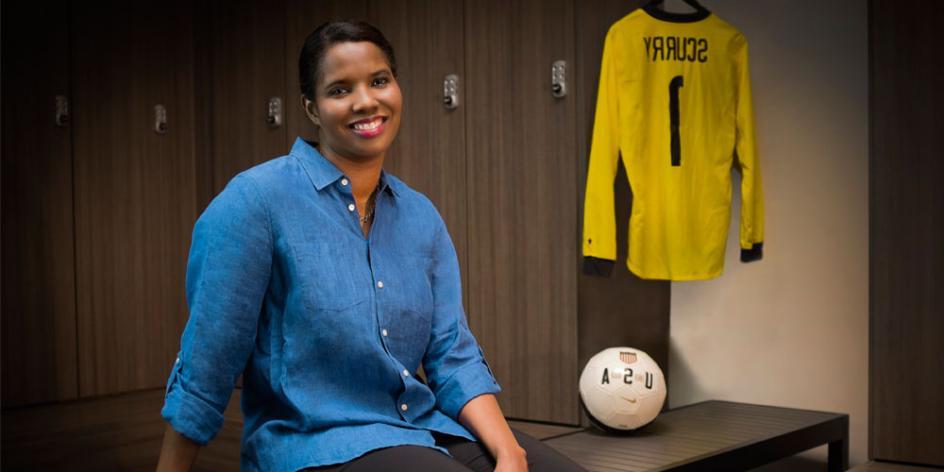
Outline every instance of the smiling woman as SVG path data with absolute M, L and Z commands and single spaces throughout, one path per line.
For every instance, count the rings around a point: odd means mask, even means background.
M 378 30 L 364 23 L 336 22 L 322 25 L 307 38 L 299 59 L 299 65 L 302 105 L 308 117 L 319 131 L 319 152 L 337 167 L 351 175 L 352 190 L 363 233 L 368 233 L 374 211 L 375 191 L 386 153 L 398 133 L 402 106 L 402 97 L 396 78 L 396 64 L 393 48 Z
M 494 397 L 500 390 L 468 326 L 462 305 L 458 260 L 445 224 L 430 200 L 383 170 L 385 157 L 398 132 L 402 105 L 393 49 L 379 31 L 363 22 L 335 22 L 320 26 L 306 39 L 299 62 L 302 106 L 318 131 L 318 143 L 297 139 L 290 153 L 237 175 L 207 208 L 195 225 L 186 278 L 190 317 L 182 337 L 180 352 L 168 381 L 162 416 L 168 421 L 158 470 L 188 470 L 199 448 L 217 433 L 237 376 L 243 375 L 242 407 L 245 418 L 241 458 L 242 470 L 287 471 L 310 470 L 503 470 L 581 470 L 579 466 L 534 439 L 509 428 Z

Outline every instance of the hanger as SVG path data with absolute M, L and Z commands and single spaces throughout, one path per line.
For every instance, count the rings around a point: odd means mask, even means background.
M 709 11 L 696 0 L 683 0 L 684 4 L 685 3 L 697 11 L 697 13 L 704 13 Z M 649 0 L 644 6 L 644 8 L 649 9 L 653 9 L 657 6 L 664 4 L 664 0 Z

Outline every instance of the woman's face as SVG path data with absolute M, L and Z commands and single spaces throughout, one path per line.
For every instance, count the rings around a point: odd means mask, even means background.
M 402 100 L 401 92 L 384 54 L 375 44 L 368 42 L 345 42 L 332 45 L 326 52 L 321 65 L 321 77 L 317 78 L 315 86 L 315 101 L 302 100 L 310 120 L 320 128 L 319 136 L 322 150 L 351 160 L 362 161 L 382 156 L 392 143 L 399 129 Z

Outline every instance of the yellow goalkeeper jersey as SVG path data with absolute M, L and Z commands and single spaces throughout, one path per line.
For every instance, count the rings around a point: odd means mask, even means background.
M 628 268 L 635 274 L 646 279 L 690 280 L 708 279 L 722 274 L 732 195 L 731 168 L 736 165 L 741 174 L 740 248 L 742 262 L 762 258 L 764 211 L 749 77 L 747 40 L 738 30 L 705 9 L 694 14 L 673 14 L 651 8 L 638 9 L 611 26 L 605 39 L 586 188 L 582 250 L 587 262 L 613 265 L 617 252 L 614 192 L 614 182 L 620 157 L 625 167 L 633 196 L 629 230 Z

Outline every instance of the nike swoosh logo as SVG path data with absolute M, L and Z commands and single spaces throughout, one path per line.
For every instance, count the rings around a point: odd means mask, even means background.
M 637 399 L 620 396 L 619 397 L 631 403 L 637 403 Z

